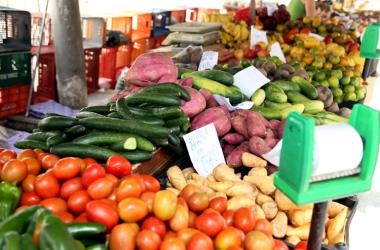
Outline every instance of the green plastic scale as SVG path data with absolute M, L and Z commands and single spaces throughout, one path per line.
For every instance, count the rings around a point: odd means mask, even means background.
M 364 144 L 363 157 L 360 166 L 360 173 L 351 176 L 347 176 L 336 178 L 336 176 L 317 182 L 311 182 L 312 168 L 314 145 L 314 120 L 306 118 L 299 114 L 295 113 L 291 113 L 288 118 L 284 131 L 279 170 L 275 175 L 274 180 L 275 185 L 296 204 L 300 205 L 310 203 L 322 202 L 349 196 L 369 190 L 371 186 L 372 178 L 374 172 L 379 151 L 380 133 L 380 112 L 361 104 L 356 104 L 353 108 L 349 123 L 361 136 Z

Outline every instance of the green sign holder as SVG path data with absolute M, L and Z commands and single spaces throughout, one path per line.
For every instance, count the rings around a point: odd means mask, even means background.
M 362 41 L 360 49 L 360 56 L 364 58 L 366 58 L 363 70 L 362 77 L 364 80 L 369 76 L 370 72 L 371 64 L 372 64 L 374 60 L 378 60 L 380 57 L 380 22 L 376 22 L 368 26 L 365 31 L 363 35 Z

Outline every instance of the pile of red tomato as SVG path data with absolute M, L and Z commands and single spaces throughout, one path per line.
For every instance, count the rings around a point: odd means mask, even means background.
M 2 149 L 0 153 L 0 163 L 1 180 L 19 185 L 23 191 L 18 209 L 28 206 L 39 204 L 45 207 L 65 222 L 95 222 L 104 224 L 108 228 L 109 238 L 109 246 L 111 250 L 129 249 L 192 250 L 207 250 L 211 249 L 230 250 L 244 249 L 249 250 L 284 250 L 289 248 L 281 241 L 272 238 L 272 225 L 265 219 L 256 219 L 250 208 L 241 208 L 235 211 L 227 210 L 227 198 L 219 197 L 211 199 L 196 186 L 191 184 L 187 185 L 178 196 L 169 190 L 160 190 L 160 185 L 157 179 L 148 175 L 131 174 L 131 165 L 128 160 L 120 156 L 111 156 L 104 167 L 91 158 L 82 159 L 74 157 L 59 158 L 55 155 L 37 149 L 33 150 L 29 149 L 21 151 L 18 155 L 10 150 Z

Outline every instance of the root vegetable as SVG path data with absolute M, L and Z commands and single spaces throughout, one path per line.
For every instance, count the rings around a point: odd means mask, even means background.
M 328 207 L 328 216 L 329 218 L 333 218 L 335 217 L 345 209 L 347 208 L 347 207 L 339 203 L 332 201 L 333 202 L 329 202 Z
M 270 201 L 263 203 L 262 206 L 261 206 L 265 214 L 266 219 L 270 220 L 274 218 L 277 214 L 278 210 L 277 204 L 273 201 Z
M 293 227 L 288 225 L 286 235 L 289 236 L 295 235 L 296 236 L 302 240 L 307 240 L 309 235 L 310 228 L 310 224 L 306 224 L 299 227 Z
M 242 207 L 251 207 L 255 206 L 255 200 L 245 195 L 238 195 L 240 196 L 235 196 L 228 200 L 228 202 L 227 209 L 232 210 L 236 210 Z
M 284 212 L 280 211 L 279 211 L 275 217 L 271 222 L 273 230 L 273 236 L 277 237 L 278 238 L 282 238 L 286 235 L 287 225 L 288 221 L 287 216 Z
M 286 123 L 286 119 L 282 120 L 278 129 L 278 138 L 281 139 L 282 139 L 284 130 L 285 128 Z
M 227 180 L 234 181 L 241 181 L 239 177 L 234 173 L 234 170 L 225 164 L 221 163 L 223 164 L 219 164 L 215 169 L 214 167 L 213 174 L 214 176 L 217 181 L 223 181 Z
M 192 87 L 193 81 L 194 80 L 190 77 L 180 80 L 180 85 L 182 85 L 184 87 Z
M 246 176 L 245 175 L 244 180 L 253 184 L 263 193 L 269 195 L 273 193 L 276 189 L 276 188 L 274 185 L 274 174 L 267 176 L 253 175 L 255 176 Z
M 180 190 L 179 190 L 175 188 L 174 188 L 169 187 L 165 189 L 171 191 L 176 195 L 177 197 L 180 193 Z
M 266 219 L 265 214 L 261 207 L 259 205 L 255 205 L 253 208 L 256 220 L 257 219 Z
M 289 218 L 291 222 L 294 226 L 301 226 L 305 224 L 311 223 L 313 209 L 306 209 L 304 210 L 293 210 L 289 211 Z
M 248 176 L 261 176 L 266 177 L 268 175 L 267 170 L 266 168 L 253 168 L 248 172 Z
M 167 175 L 170 182 L 176 189 L 182 190 L 187 184 L 187 183 L 182 171 L 181 170 L 178 166 L 171 166 L 167 171 Z
M 208 175 L 210 176 L 206 176 L 208 177 L 206 178 L 209 184 L 210 181 L 211 182 L 215 182 L 216 180 L 214 176 L 212 175 Z
M 200 93 L 196 90 L 190 87 L 184 87 L 189 93 L 191 97 L 191 99 L 190 100 L 186 102 L 182 102 L 182 103 L 181 107 L 180 107 L 187 117 L 193 117 L 198 114 L 202 112 L 206 107 L 206 101 L 202 94 Z
M 292 236 L 288 236 L 286 239 L 286 242 L 288 242 L 294 245 L 297 245 L 301 240 L 298 236 L 294 235 L 290 235 Z
M 250 137 L 255 136 L 263 137 L 266 133 L 266 127 L 264 122 L 264 118 L 262 117 L 260 113 L 251 111 L 253 112 L 248 112 L 246 121 L 247 123 L 248 134 Z
M 270 123 L 270 127 L 271 129 L 276 131 L 278 130 L 281 123 L 281 121 L 277 120 L 270 120 L 269 123 Z
M 191 174 L 194 173 L 194 169 L 191 167 L 187 168 L 186 168 L 182 170 L 182 172 L 186 180 L 192 179 L 191 178 Z
M 247 120 L 247 115 L 249 111 L 245 110 L 238 109 L 231 114 L 231 122 L 232 126 L 236 132 L 242 135 L 247 139 L 249 138 L 247 125 L 246 118 Z
M 271 149 L 261 137 L 256 136 L 252 136 L 249 141 L 249 149 L 251 153 L 258 155 L 262 155 L 269 152 Z
M 265 168 L 267 165 L 267 161 L 255 155 L 248 152 L 244 152 L 242 155 L 242 162 L 244 166 L 254 168 Z
M 291 200 L 280 191 L 278 190 L 276 190 L 275 195 L 275 200 L 278 206 L 281 210 L 286 211 L 290 210 L 296 206 Z
M 241 181 L 239 182 L 235 182 L 230 188 L 226 190 L 226 195 L 231 197 L 241 195 L 251 195 L 256 194 L 257 196 L 258 192 L 257 189 L 250 184 L 246 182 Z
M 271 199 L 273 198 L 269 196 L 261 193 L 258 193 L 258 194 L 256 198 L 256 202 L 258 205 L 262 205 L 266 202 L 272 202 L 275 200 Z
M 218 136 L 222 136 L 229 132 L 231 128 L 231 124 L 229 115 L 226 115 L 224 111 L 221 107 L 216 107 L 212 108 L 209 108 L 204 111 L 196 116 L 193 120 L 191 124 L 191 130 L 195 130 L 211 123 L 213 123 L 216 129 Z
M 208 187 L 212 189 L 217 192 L 224 192 L 233 186 L 235 182 L 227 180 L 219 182 L 216 181 L 210 182 L 208 182 Z
M 222 197 L 227 199 L 227 197 L 225 193 L 223 192 L 215 192 L 209 195 L 209 199 L 210 201 L 214 198 L 218 197 Z
M 223 153 L 226 159 L 228 157 L 235 148 L 235 146 L 229 144 L 225 144 L 223 148 Z
M 248 152 L 249 150 L 248 142 L 244 142 L 241 144 L 232 151 L 228 156 L 226 160 L 227 161 L 227 165 L 233 168 L 239 167 L 243 165 L 242 160 L 242 155 L 244 152 Z
M 266 131 L 266 136 L 264 140 L 268 147 L 272 148 L 276 145 L 278 141 L 275 136 L 274 132 L 269 128 L 267 128 Z
M 244 140 L 244 136 L 240 135 L 242 134 L 236 133 L 229 133 L 225 135 L 222 139 L 224 141 L 228 143 L 228 144 L 235 145 L 241 144 Z
M 338 214 L 335 218 L 330 221 L 327 230 L 327 237 L 329 241 L 336 241 L 336 239 L 339 235 L 344 229 L 346 219 L 348 211 L 348 209 L 346 208 Z

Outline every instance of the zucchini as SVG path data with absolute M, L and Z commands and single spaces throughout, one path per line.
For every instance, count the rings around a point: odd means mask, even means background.
M 14 145 L 15 147 L 21 149 L 34 149 L 38 148 L 44 151 L 49 151 L 49 148 L 45 142 L 38 141 L 34 140 L 31 140 L 27 139 L 29 140 L 25 140 L 17 141 Z
M 53 130 L 59 130 L 74 126 L 75 125 L 77 124 L 77 119 L 69 117 L 59 116 L 53 116 L 45 118 L 44 118 L 39 122 L 38 127 L 40 129 L 44 131 Z
M 69 141 L 68 140 L 68 139 L 66 135 L 66 134 L 61 132 L 60 134 L 55 135 L 48 138 L 46 142 L 47 146 L 50 147 L 57 144 L 65 142 Z
M 264 103 L 264 106 L 270 108 L 277 109 L 281 109 L 279 110 L 292 106 L 290 103 L 278 103 L 272 102 L 268 100 L 267 99 Z
M 89 111 L 83 111 L 81 112 L 80 112 L 76 114 L 76 118 L 81 119 L 81 118 L 94 117 L 103 117 L 103 115 L 93 112 Z
M 301 102 L 310 101 L 310 99 L 303 95 L 299 92 L 295 91 L 289 91 L 286 93 L 289 100 L 294 103 Z
M 166 95 L 158 94 L 154 94 L 154 95 L 147 93 L 139 93 L 132 95 L 125 98 L 126 99 L 126 103 L 132 105 L 136 105 L 140 104 L 145 103 L 163 106 L 179 106 L 181 105 L 180 101 L 181 100 L 176 97 Z
M 259 89 L 255 91 L 251 98 L 251 100 L 255 106 L 259 106 L 264 102 L 266 95 L 264 90 L 263 89 Z
M 65 132 L 69 137 L 77 137 L 82 135 L 86 132 L 86 128 L 84 126 L 80 125 L 75 125 L 71 127 L 66 129 Z
M 283 90 L 279 87 L 273 84 L 269 83 L 270 84 L 267 84 L 265 91 L 266 95 L 266 99 L 270 101 L 279 103 L 283 103 L 287 102 L 287 96 Z
M 184 124 L 185 123 L 189 122 L 189 118 L 187 117 L 181 117 L 177 118 L 165 121 L 165 126 L 170 127 L 176 126 L 180 126 Z
M 56 145 L 55 145 L 50 148 L 50 152 L 57 155 L 62 156 L 70 156 L 83 158 L 90 157 L 98 160 L 107 161 L 108 158 L 113 155 L 116 155 L 117 153 L 111 150 L 104 148 L 92 145 L 88 145 L 73 143 L 64 143 Z
M 293 76 L 291 80 L 293 82 L 299 85 L 300 88 L 302 93 L 303 93 L 308 97 L 312 99 L 316 99 L 318 97 L 318 93 L 316 88 L 310 83 L 301 77 L 299 76 Z
M 163 84 L 159 84 L 146 87 L 143 90 L 143 92 L 158 92 L 168 90 L 177 92 L 181 98 L 182 99 L 186 101 L 188 101 L 192 98 L 191 97 L 187 90 L 180 85 L 176 83 L 161 83 Z
M 87 111 L 97 113 L 103 115 L 105 115 L 109 113 L 110 111 L 110 106 L 106 105 L 95 105 L 97 106 L 92 106 L 86 107 L 81 109 L 80 112 Z
M 153 154 L 151 152 L 136 150 L 135 151 L 121 152 L 116 152 L 127 159 L 131 162 L 133 163 L 137 163 L 145 161 L 152 159 Z
M 198 71 L 193 73 L 196 75 L 200 75 L 198 76 L 204 77 L 208 79 L 213 80 L 222 84 L 229 86 L 233 85 L 234 81 L 233 75 L 231 73 L 219 70 L 204 70 L 202 71 Z
M 290 81 L 282 80 L 275 80 L 277 81 L 272 81 L 271 84 L 273 84 L 281 88 L 282 90 L 287 91 L 300 91 L 300 86 L 296 83 Z
M 59 131 L 47 131 L 43 132 L 37 132 L 33 133 L 26 137 L 27 140 L 32 140 L 46 142 L 46 140 L 50 137 L 58 134 L 62 132 Z
M 106 229 L 105 225 L 99 223 L 85 222 L 87 223 L 79 222 L 72 222 L 66 224 L 68 231 L 74 238 L 79 239 L 85 237 L 96 237 L 105 233 Z
M 124 132 L 136 134 L 146 137 L 167 137 L 170 132 L 170 129 L 160 126 L 154 125 L 150 125 L 134 120 L 124 120 L 115 118 L 111 118 L 103 117 L 105 118 L 97 117 L 92 117 L 90 118 L 86 118 L 79 120 L 79 123 L 84 126 L 90 128 L 104 130 L 111 130 L 119 132 Z

